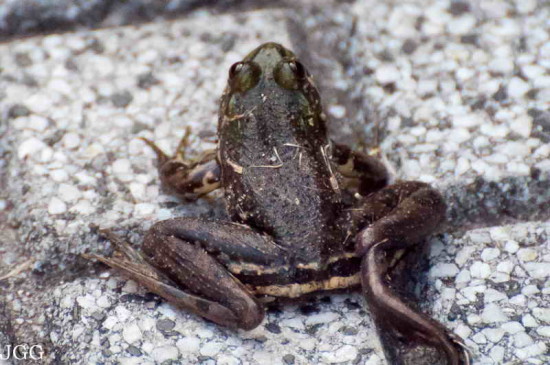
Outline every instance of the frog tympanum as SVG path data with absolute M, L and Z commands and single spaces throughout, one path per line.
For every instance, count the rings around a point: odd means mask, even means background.
M 311 76 L 291 51 L 276 43 L 267 43 L 260 46 L 230 68 L 227 86 L 221 98 L 218 128 L 218 149 L 192 162 L 184 158 L 180 147 L 174 158 L 167 156 L 150 141 L 145 141 L 156 151 L 159 175 L 164 190 L 186 199 L 198 197 L 223 187 L 229 220 L 223 221 L 184 217 L 157 222 L 147 233 L 140 253 L 111 233 L 106 234 L 120 253 L 110 258 L 89 255 L 118 270 L 180 308 L 224 326 L 248 330 L 257 327 L 264 318 L 263 302 L 268 298 L 295 298 L 314 292 L 360 287 L 379 331 L 390 364 L 438 364 L 457 365 L 469 363 L 468 353 L 458 338 L 440 324 L 412 308 L 391 283 L 395 263 L 404 252 L 423 243 L 444 219 L 445 204 L 440 194 L 424 182 L 409 181 L 388 184 L 388 174 L 383 164 L 375 158 L 331 141 L 327 135 L 325 114 Z

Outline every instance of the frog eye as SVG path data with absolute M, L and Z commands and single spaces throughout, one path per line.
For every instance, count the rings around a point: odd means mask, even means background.
M 294 60 L 280 62 L 277 66 L 274 71 L 274 78 L 277 83 L 281 86 L 287 89 L 294 90 L 298 89 L 306 78 L 307 76 L 307 72 L 303 64 L 298 61 Z
M 232 65 L 229 70 L 229 79 L 233 79 L 236 75 L 237 73 L 241 71 L 243 67 L 243 63 L 241 62 L 237 62 Z
M 243 92 L 248 90 L 254 87 L 258 83 L 260 76 L 261 72 L 260 68 L 256 63 L 252 62 L 237 62 L 230 67 L 229 72 L 229 79 L 228 81 L 233 91 L 238 92 Z
M 290 68 L 294 73 L 295 75 L 298 79 L 302 79 L 306 78 L 307 74 L 306 70 L 302 63 L 298 61 L 292 61 L 288 63 Z

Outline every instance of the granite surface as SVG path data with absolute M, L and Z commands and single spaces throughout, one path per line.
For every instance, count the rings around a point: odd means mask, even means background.
M 190 150 L 197 154 L 214 146 L 217 106 L 229 66 L 263 41 L 279 41 L 297 52 L 319 83 L 333 138 L 359 148 L 378 148 L 395 178 L 427 181 L 442 191 L 448 202 L 448 223 L 441 233 L 432 238 L 427 282 L 419 288 L 423 308 L 463 338 L 475 357 L 474 364 L 545 364 L 550 362 L 550 74 L 549 1 L 395 1 L 309 1 L 269 5 L 260 10 L 210 11 L 207 5 L 173 20 L 125 26 L 88 30 L 98 24 L 77 21 L 79 31 L 6 40 L 0 47 L 0 343 L 43 343 L 48 352 L 47 359 L 35 363 L 81 364 L 385 364 L 367 309 L 358 293 L 322 296 L 308 303 L 298 303 L 270 309 L 264 322 L 254 331 L 230 331 L 178 310 L 103 266 L 83 260 L 81 252 L 110 253 L 110 244 L 98 236 L 97 227 L 111 227 L 138 246 L 146 229 L 155 221 L 177 216 L 224 217 L 223 206 L 217 196 L 183 205 L 159 191 L 153 153 L 136 137 L 151 138 L 167 151 L 174 150 L 187 125 L 194 131 Z M 0 19 L 15 8 L 12 1 L 0 2 Z

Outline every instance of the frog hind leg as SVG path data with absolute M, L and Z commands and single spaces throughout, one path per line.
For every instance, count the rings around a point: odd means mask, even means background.
M 461 341 L 438 322 L 412 308 L 406 301 L 392 286 L 391 278 L 397 251 L 422 243 L 434 231 L 444 218 L 445 204 L 439 193 L 428 185 L 420 182 L 400 182 L 384 188 L 368 196 L 362 204 L 361 210 L 367 214 L 367 220 L 374 222 L 356 236 L 356 252 L 363 257 L 361 267 L 361 275 L 363 292 L 376 323 L 389 361 L 393 364 L 407 364 L 424 365 L 437 363 L 438 353 L 443 354 L 446 360 L 443 364 L 452 365 L 469 364 L 469 355 Z
M 119 243 L 115 244 L 118 257 L 109 258 L 91 254 L 82 255 L 88 259 L 95 259 L 102 262 L 118 271 L 125 276 L 140 283 L 156 294 L 164 298 L 168 301 L 179 307 L 213 321 L 229 327 L 236 327 L 238 319 L 229 309 L 213 301 L 186 292 L 178 288 L 176 284 L 161 272 L 147 262 L 141 254 L 134 250 L 131 246 L 124 242 L 117 240 Z M 111 242 L 115 243 L 114 235 L 110 234 L 110 238 Z
M 148 231 L 143 244 L 143 255 L 123 247 L 124 259 L 98 258 L 103 262 L 147 287 L 148 289 L 181 308 L 208 319 L 218 324 L 232 328 L 253 329 L 263 320 L 264 314 L 263 307 L 251 291 L 222 264 L 225 259 L 234 262 L 241 260 L 258 269 L 281 261 L 284 254 L 281 250 L 269 237 L 255 232 L 249 228 L 238 224 L 192 218 L 178 218 L 158 222 Z M 114 242 L 120 252 L 120 243 Z

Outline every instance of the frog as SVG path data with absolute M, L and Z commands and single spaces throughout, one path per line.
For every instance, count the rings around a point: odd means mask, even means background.
M 323 108 L 319 92 L 310 73 L 293 52 L 279 43 L 269 42 L 257 47 L 229 69 L 227 85 L 220 100 L 216 148 L 193 160 L 185 156 L 189 129 L 172 157 L 150 140 L 142 140 L 156 152 L 156 163 L 163 191 L 187 201 L 199 199 L 218 189 L 222 189 L 228 218 L 224 220 L 190 217 L 173 218 L 154 223 L 145 235 L 140 252 L 109 229 L 101 230 L 116 248 L 113 256 L 86 255 L 113 268 L 179 308 L 231 329 L 252 330 L 264 320 L 266 303 L 277 300 L 301 298 L 313 294 L 342 290 L 361 290 L 382 340 L 385 356 L 391 364 L 470 364 L 469 354 L 461 340 L 441 324 L 415 308 L 400 292 L 392 280 L 403 257 L 408 251 L 425 243 L 445 219 L 446 204 L 441 194 L 427 183 L 416 181 L 390 181 L 391 177 L 385 164 L 377 157 L 335 142 L 327 134 L 328 119 Z

